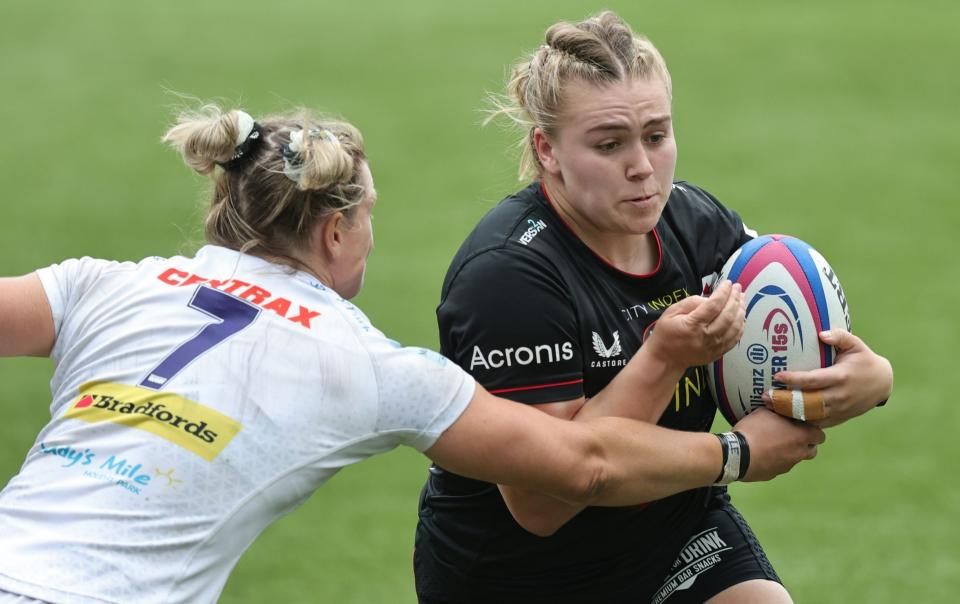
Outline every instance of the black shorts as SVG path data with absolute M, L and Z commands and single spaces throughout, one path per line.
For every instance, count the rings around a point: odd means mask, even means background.
M 651 604 L 690 604 L 701 603 L 734 585 L 753 579 L 765 579 L 781 583 L 780 579 L 770 563 L 756 537 L 744 519 L 730 501 L 725 489 L 718 489 L 703 520 L 681 549 L 662 585 L 650 599 Z
M 737 584 L 754 579 L 763 579 L 781 582 L 752 531 L 730 501 L 725 488 L 713 489 L 705 514 L 679 551 L 664 552 L 663 568 L 667 568 L 667 559 L 675 559 L 666 576 L 643 578 L 650 570 L 638 569 L 638 584 L 648 586 L 640 589 L 583 595 L 551 596 L 541 600 L 528 596 L 523 597 L 524 602 L 550 602 L 554 604 L 636 603 L 667 604 L 698 604 Z M 464 600 L 462 596 L 438 597 L 433 575 L 437 572 L 433 562 L 415 553 L 414 564 L 419 604 L 460 604 L 464 602 L 515 601 L 507 595 L 493 600 L 485 595 Z M 477 591 L 481 592 L 484 588 L 477 585 Z

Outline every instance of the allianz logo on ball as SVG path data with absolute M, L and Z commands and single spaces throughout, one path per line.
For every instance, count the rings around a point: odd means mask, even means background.
M 849 312 L 843 290 L 833 270 L 822 256 L 806 243 L 796 238 L 779 235 L 770 235 L 757 238 L 745 244 L 730 258 L 721 271 L 720 278 L 739 282 L 743 288 L 747 306 L 744 333 L 738 344 L 708 369 L 708 384 L 720 411 L 731 424 L 763 404 L 761 396 L 767 389 L 784 387 L 773 379 L 773 375 L 784 370 L 807 370 L 830 366 L 835 359 L 835 350 L 819 341 L 818 332 L 833 328 L 850 328 Z
M 754 343 L 749 346 L 747 350 L 747 356 L 749 360 L 755 364 L 760 365 L 764 364 L 768 358 L 769 354 L 766 347 L 758 343 Z

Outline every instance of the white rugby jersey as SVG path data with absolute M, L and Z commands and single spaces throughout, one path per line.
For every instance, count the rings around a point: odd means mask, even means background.
M 294 509 L 340 468 L 403 443 L 424 451 L 460 416 L 474 393 L 475 381 L 457 366 L 432 351 L 402 347 L 379 332 L 359 309 L 307 274 L 222 247 L 206 246 L 194 257 L 149 258 L 135 264 L 89 259 L 72 260 L 38 271 L 52 308 L 56 331 L 51 421 L 40 433 L 21 470 L 0 493 L 0 589 L 54 602 L 172 603 L 215 602 L 240 555 L 269 523 Z

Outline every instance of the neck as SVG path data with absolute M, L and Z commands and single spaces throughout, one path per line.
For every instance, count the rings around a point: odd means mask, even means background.
M 552 205 L 558 214 L 583 243 L 606 262 L 619 270 L 633 274 L 647 274 L 655 269 L 659 259 L 657 244 L 653 232 L 633 233 L 607 228 L 592 221 L 577 209 L 577 205 L 571 202 L 562 181 L 549 175 L 543 175 L 543 186 Z
M 305 253 L 296 253 L 285 259 L 269 258 L 267 260 L 281 264 L 286 264 L 297 270 L 305 272 L 312 276 L 323 285 L 335 291 L 334 282 L 331 272 L 321 258 L 312 256 Z

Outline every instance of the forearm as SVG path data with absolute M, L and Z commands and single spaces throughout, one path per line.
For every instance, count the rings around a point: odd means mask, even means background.
M 623 417 L 651 423 L 656 422 L 671 399 L 677 382 L 681 379 L 684 368 L 675 366 L 654 353 L 651 348 L 642 347 L 630 362 L 602 391 L 585 403 L 573 417 L 574 421 L 585 421 L 599 417 Z M 508 509 L 521 526 L 532 533 L 543 536 L 552 534 L 582 511 L 585 506 L 571 504 L 538 492 L 500 485 L 500 490 Z
M 713 484 L 722 469 L 722 445 L 714 434 L 676 431 L 653 425 L 614 418 L 595 418 L 576 426 L 587 428 L 594 437 L 583 455 L 587 473 L 593 477 L 588 492 L 572 500 L 560 495 L 561 500 L 577 505 L 622 506 L 657 500 L 683 491 Z
M 609 384 L 593 397 L 587 400 L 573 419 L 579 421 L 599 417 L 623 417 L 651 423 L 656 423 L 673 397 L 676 385 L 681 379 L 686 368 L 658 354 L 652 346 L 643 346 Z
M 637 425 L 633 421 L 629 430 L 622 430 L 623 421 L 616 418 L 592 418 L 577 423 L 601 433 L 602 449 L 595 452 L 599 460 L 587 458 L 605 468 L 602 481 L 595 500 L 591 497 L 575 499 L 559 498 L 537 491 L 501 485 L 500 490 L 506 504 L 516 521 L 526 530 L 539 536 L 552 535 L 589 505 L 630 505 L 660 499 L 678 492 L 710 484 L 717 478 L 721 465 L 719 440 L 711 434 L 673 431 L 646 423 Z

